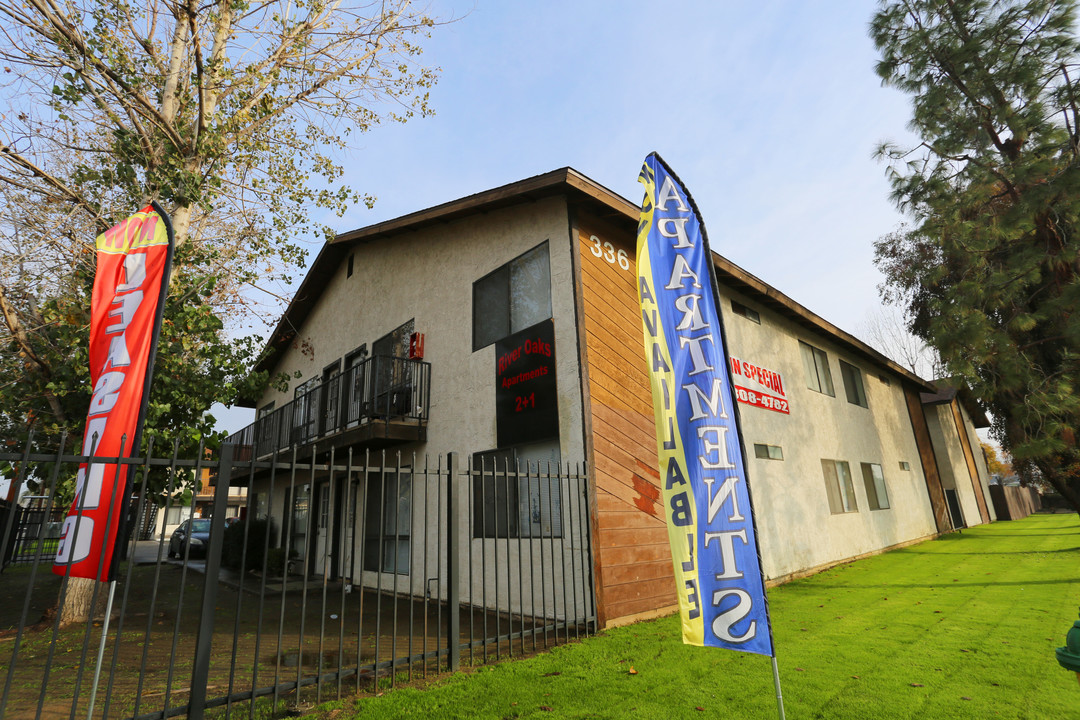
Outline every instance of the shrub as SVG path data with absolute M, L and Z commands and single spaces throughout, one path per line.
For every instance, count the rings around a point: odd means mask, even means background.
M 281 576 L 287 573 L 287 569 L 285 565 L 287 558 L 290 559 L 296 555 L 296 552 L 288 553 L 287 549 L 282 547 L 276 547 L 270 549 L 267 556 L 267 575 L 271 577 L 276 577 Z
M 249 519 L 234 523 L 226 527 L 223 539 L 222 565 L 228 569 L 240 570 L 242 565 L 246 571 L 263 570 L 264 550 L 267 544 L 267 538 L 269 534 L 269 545 L 273 546 L 275 539 L 274 527 L 269 519 Z M 245 559 L 244 549 L 245 531 L 247 536 L 247 550 Z

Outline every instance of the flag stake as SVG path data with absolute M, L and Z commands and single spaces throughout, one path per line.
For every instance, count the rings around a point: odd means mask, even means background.
M 103 625 L 96 661 L 87 714 L 87 720 L 91 720 L 94 708 L 99 683 L 105 645 L 106 640 L 109 628 L 116 584 L 115 580 L 109 582 L 109 589 Z
M 773 676 L 779 715 L 780 720 L 785 720 L 785 712 L 781 686 L 776 657 L 775 654 L 771 658 L 772 664 Z

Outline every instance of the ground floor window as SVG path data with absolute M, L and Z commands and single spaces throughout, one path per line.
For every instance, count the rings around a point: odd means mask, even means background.
M 857 512 L 858 508 L 849 464 L 845 461 L 822 459 L 822 466 L 829 505 L 831 513 L 836 514 Z
M 881 465 L 869 463 L 862 463 L 861 467 L 870 510 L 890 509 L 889 499 Z
M 366 483 L 363 570 L 402 574 L 409 574 L 409 560 L 412 510 L 412 474 L 403 469 L 400 473 L 370 473 Z
M 310 502 L 310 487 L 307 483 L 293 488 L 286 488 L 284 507 L 285 528 L 282 537 L 282 546 L 290 547 L 290 556 L 297 558 L 307 558 L 307 532 Z
M 192 510 L 190 506 L 172 505 L 165 510 L 164 526 L 178 525 L 184 520 L 192 516 Z
M 561 488 L 557 477 L 548 477 L 549 473 L 557 476 L 559 469 L 558 461 L 550 465 L 545 461 L 530 458 L 531 453 L 517 449 L 506 449 L 474 454 L 472 466 L 473 500 L 472 507 L 473 538 L 496 538 L 561 537 Z

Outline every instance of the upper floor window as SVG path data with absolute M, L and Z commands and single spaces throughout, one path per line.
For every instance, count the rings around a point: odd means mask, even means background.
M 548 242 L 545 242 L 502 266 L 473 284 L 473 351 L 479 350 L 509 335 L 552 317 L 550 272 Z
M 813 390 L 831 396 L 835 396 L 834 388 L 827 354 L 822 350 L 801 341 L 800 346 L 808 387 Z
M 868 407 L 867 398 L 863 381 L 862 374 L 860 369 L 842 360 L 839 361 L 843 381 L 848 402 L 866 408 Z
M 738 314 L 755 323 L 760 324 L 760 314 L 756 311 L 734 300 L 731 300 L 731 306 L 734 313 Z

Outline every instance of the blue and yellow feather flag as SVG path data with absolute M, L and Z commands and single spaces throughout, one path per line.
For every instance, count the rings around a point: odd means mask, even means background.
M 741 438 L 716 292 L 713 265 L 705 233 L 690 195 L 655 152 L 647 157 L 638 180 L 645 186 L 637 239 L 637 269 L 645 351 L 650 373 L 657 434 L 660 476 L 678 593 L 683 640 L 692 645 L 722 647 L 774 657 L 772 639 Z

